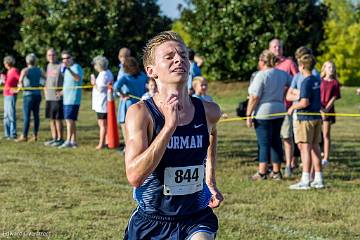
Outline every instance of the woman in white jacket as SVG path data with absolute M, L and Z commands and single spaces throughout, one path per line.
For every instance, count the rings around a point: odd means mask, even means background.
M 97 77 L 93 74 L 91 76 L 91 84 L 93 85 L 92 98 L 92 110 L 96 111 L 98 121 L 99 131 L 99 143 L 96 148 L 98 150 L 104 148 L 106 145 L 107 121 L 107 91 L 108 85 L 113 83 L 114 77 L 110 70 L 108 70 L 108 60 L 102 56 L 98 56 L 93 59 L 93 65 L 95 70 L 99 73 Z

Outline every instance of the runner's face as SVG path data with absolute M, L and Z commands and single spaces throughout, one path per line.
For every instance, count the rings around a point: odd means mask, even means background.
M 169 41 L 157 46 L 154 53 L 155 61 L 155 65 L 151 67 L 155 75 L 154 77 L 159 79 L 163 82 L 176 83 L 186 83 L 188 78 L 189 68 L 189 61 L 188 54 L 186 48 L 183 44 L 173 41 Z

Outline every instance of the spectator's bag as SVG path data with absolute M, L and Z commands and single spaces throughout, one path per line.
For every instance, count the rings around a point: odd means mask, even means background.
M 236 112 L 237 116 L 242 117 L 246 117 L 246 112 L 248 103 L 248 99 L 244 100 L 246 101 L 241 101 L 236 109 Z

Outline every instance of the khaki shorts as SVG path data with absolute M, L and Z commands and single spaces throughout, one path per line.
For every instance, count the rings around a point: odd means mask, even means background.
M 293 124 L 293 129 L 294 139 L 297 139 L 296 135 L 298 126 L 298 120 L 296 112 L 294 112 L 292 116 Z
M 283 122 L 281 129 L 280 135 L 282 139 L 288 139 L 293 137 L 293 130 L 292 121 L 292 117 L 288 115 L 286 115 Z
M 321 120 L 314 120 L 310 121 L 297 121 L 295 140 L 296 143 L 303 143 L 316 144 L 321 142 L 321 129 L 322 127 Z

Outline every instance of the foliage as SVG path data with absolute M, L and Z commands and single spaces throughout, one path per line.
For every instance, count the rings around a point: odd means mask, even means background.
M 174 22 L 173 22 L 172 26 L 172 30 L 178 33 L 183 39 L 185 43 L 185 44 L 189 46 L 191 38 L 191 37 L 185 30 L 182 22 L 178 20 Z
M 132 188 L 127 182 L 124 165 L 124 155 L 115 150 L 95 150 L 98 140 L 99 131 L 95 112 L 91 110 L 91 93 L 85 92 L 82 99 L 77 126 L 77 140 L 80 148 L 62 150 L 44 146 L 43 142 L 51 136 L 48 122 L 41 113 L 40 143 L 16 143 L 12 141 L 0 140 L 0 193 L 1 211 L 0 226 L 2 239 L 67 240 L 87 239 L 92 240 L 102 240 L 121 239 L 135 205 L 132 195 Z M 323 171 L 327 187 L 322 190 L 313 190 L 302 192 L 288 190 L 288 186 L 300 178 L 300 170 L 290 180 L 251 182 L 248 177 L 256 171 L 257 162 L 252 159 L 258 154 L 254 128 L 247 128 L 244 121 L 222 122 L 216 126 L 219 134 L 217 156 L 217 184 L 226 199 L 219 208 L 214 210 L 219 219 L 219 229 L 216 240 L 228 240 L 237 239 L 256 240 L 289 239 L 293 240 L 314 239 L 330 239 L 334 240 L 351 239 L 360 239 L 360 207 L 360 133 L 355 130 L 359 124 L 356 118 L 340 117 L 332 128 L 332 143 L 331 164 Z M 229 84 L 210 82 L 209 92 L 220 105 L 223 111 L 234 117 L 234 111 L 240 98 L 246 98 L 246 85 L 242 83 L 233 83 Z M 343 88 L 341 100 L 335 102 L 338 113 L 351 113 L 357 111 L 358 98 L 355 94 L 355 88 Z M 25 233 L 48 232 L 49 237 L 7 237 L 8 232 L 15 233 Z M 17 103 L 18 127 L 22 127 L 22 116 L 21 112 L 22 100 L 20 92 Z M 0 96 L 0 112 L 3 112 L 3 98 Z M 0 133 L 4 125 L 0 124 Z
M 268 41 L 277 36 L 285 42 L 285 54 L 291 56 L 298 47 L 302 45 L 307 45 L 316 50 L 318 45 L 322 39 L 323 34 L 322 27 L 322 21 L 326 15 L 326 10 L 322 2 L 315 0 L 270 0 L 266 1 L 260 0 L 192 0 L 188 9 L 183 10 L 181 20 L 186 30 L 191 36 L 190 46 L 205 57 L 205 71 L 211 79 L 220 79 L 224 80 L 231 79 L 248 79 L 251 73 L 256 70 L 257 62 L 258 57 L 262 50 L 268 47 Z
M 139 57 L 146 40 L 156 34 L 157 32 L 169 29 L 171 21 L 167 18 L 160 15 L 160 10 L 155 0 L 99 0 L 80 0 L 74 1 L 52 0 L 29 0 L 23 1 L 22 12 L 24 19 L 21 26 L 20 32 L 22 39 L 15 44 L 22 55 L 31 52 L 41 55 L 44 55 L 47 49 L 51 46 L 58 50 L 67 49 L 73 52 L 77 62 L 84 66 L 89 66 L 93 57 L 99 54 L 103 54 L 109 58 L 111 65 L 118 65 L 117 55 L 119 48 L 126 46 L 130 48 L 134 56 Z
M 15 49 L 13 48 L 15 40 L 20 39 L 19 29 L 22 18 L 21 14 L 19 13 L 20 5 L 20 0 L 0 0 L 0 40 L 1 38 L 0 45 L 0 57 L 4 57 L 4 56 L 9 55 L 13 55 L 19 64 L 19 56 Z M 0 69 L 4 69 L 1 63 Z M 2 58 L 1 59 L 2 64 Z
M 318 57 L 319 69 L 320 69 L 322 63 L 328 60 L 333 59 L 336 64 L 340 82 L 345 85 L 360 85 L 360 16 L 357 9 L 352 4 L 349 0 L 340 1 L 332 0 L 324 1 L 330 7 L 329 15 L 324 25 L 325 29 L 325 35 L 326 39 L 320 46 L 324 54 Z

